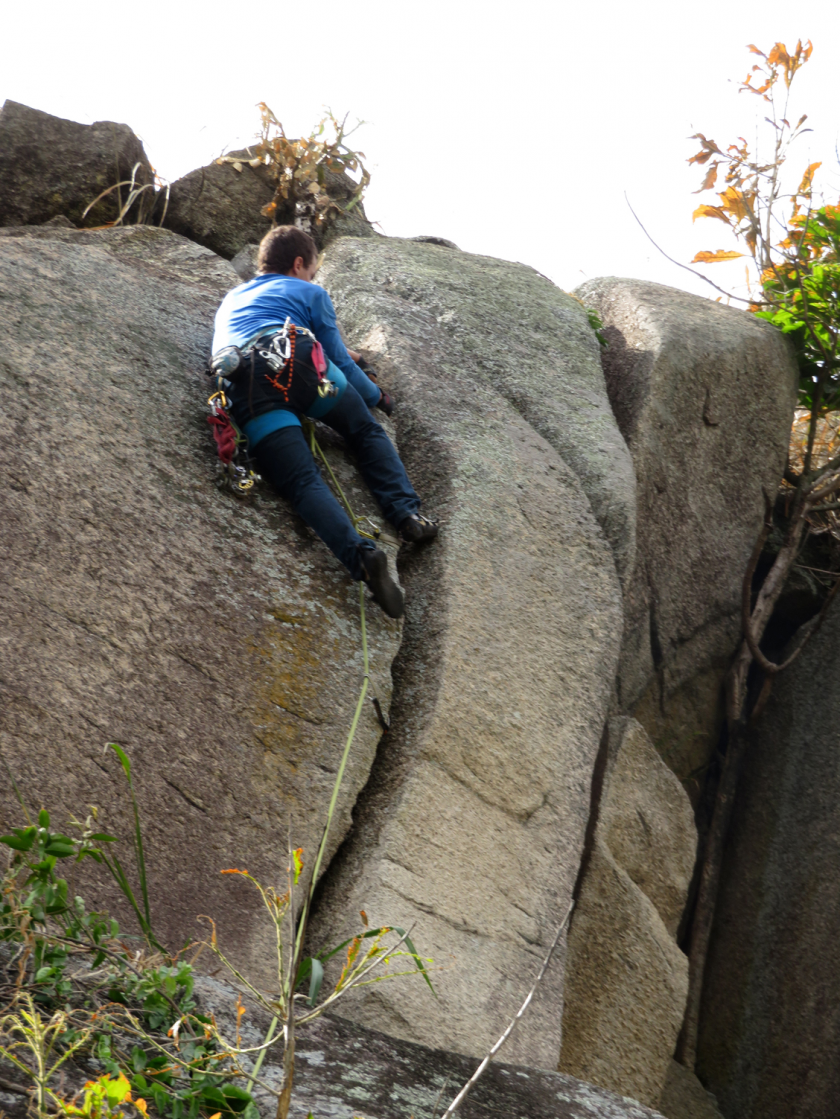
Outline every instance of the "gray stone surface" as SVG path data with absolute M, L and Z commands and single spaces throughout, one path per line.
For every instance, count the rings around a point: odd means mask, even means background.
M 298 1030 L 295 1072 L 290 1111 L 291 1119 L 369 1119 L 433 1119 L 439 1116 L 476 1069 L 477 1060 L 393 1038 L 338 1018 L 325 1016 Z M 630 1100 L 564 1075 L 497 1061 L 491 1064 L 461 1105 L 458 1114 L 465 1119 L 623 1119 L 663 1119 L 658 1113 Z M 237 991 L 218 979 L 198 977 L 196 987 L 202 1010 L 213 1014 L 224 1035 L 234 1039 L 238 1027 L 244 1047 L 262 1044 L 269 1025 L 268 1017 L 245 996 L 246 1014 L 237 1020 Z M 277 1091 L 282 1079 L 280 1048 L 269 1049 L 260 1076 L 262 1082 Z M 27 1119 L 26 1098 L 3 1090 L 0 1084 L 0 1103 L 9 1119 Z M 276 1114 L 276 1098 L 268 1089 L 258 1085 L 254 1093 L 261 1116 L 270 1119 Z M 64 1083 L 66 1097 L 86 1080 L 91 1072 L 72 1066 Z M 10 1069 L 11 1080 L 18 1081 L 19 1074 Z M 696 1119 L 679 1115 L 675 1119 Z
M 395 1038 L 336 1017 L 323 1017 L 297 1032 L 295 1077 L 290 1114 L 291 1119 L 305 1119 L 310 1112 L 319 1119 L 433 1119 L 443 1111 L 476 1069 L 477 1060 Z M 465 1119 L 650 1119 L 661 1119 L 657 1113 L 633 1101 L 564 1074 L 493 1061 L 457 1113 Z M 201 978 L 197 987 L 204 1008 L 212 1011 L 228 1036 L 234 1036 L 236 992 L 222 982 Z M 243 1044 L 258 1045 L 266 1035 L 268 1021 L 260 1009 L 251 1006 L 241 1023 Z M 276 1089 L 281 1081 L 280 1054 L 274 1049 L 263 1066 L 263 1079 Z M 268 1091 L 258 1091 L 257 1098 L 262 1115 L 273 1116 L 276 1105 Z
M 703 1087 L 696 1075 L 680 1064 L 672 1060 L 669 1065 L 666 1082 L 658 1107 L 665 1119 L 723 1119 L 716 1103 L 715 1097 Z
M 128 126 L 107 121 L 86 125 L 56 117 L 7 99 L 0 110 L 0 227 L 43 223 L 58 215 L 64 215 L 76 225 L 82 224 L 82 214 L 104 189 L 118 182 L 131 179 L 132 169 L 139 161 L 138 183 L 151 183 L 152 173 L 141 142 Z M 112 221 L 118 216 L 117 192 L 113 192 L 95 206 L 83 221 L 89 227 Z M 128 215 L 128 221 L 138 214 L 135 207 Z M 151 200 L 151 193 L 146 191 L 145 205 Z M 127 200 L 127 190 L 123 188 L 123 201 Z
M 840 610 L 833 604 L 823 628 L 791 668 L 779 676 L 767 708 L 754 729 L 737 795 L 705 981 L 697 1072 L 717 1097 L 724 1115 L 744 1119 L 832 1119 L 837 1115 L 840 1075 L 836 1054 L 840 1045 L 840 775 L 840 692 L 837 667 L 840 662 Z
M 597 836 L 569 936 L 567 975 L 560 1070 L 655 1106 L 659 1100 L 683 1017 L 688 986 L 687 960 L 676 944 L 650 901 L 617 863 L 604 842 Z
M 625 633 L 618 693 L 623 709 L 630 712 L 656 676 L 657 700 L 664 709 L 680 686 L 731 655 L 739 638 L 740 584 L 763 517 L 762 485 L 775 492 L 784 466 L 795 397 L 796 369 L 787 341 L 776 329 L 748 314 L 684 292 L 648 282 L 611 278 L 589 281 L 575 293 L 601 316 L 609 346 L 602 354 L 608 390 L 618 423 L 631 451 L 637 478 L 638 512 L 637 562 L 625 596 Z M 697 723 L 705 743 L 715 745 L 705 697 L 697 718 L 679 702 L 672 713 L 677 732 L 645 723 L 677 773 L 684 777 L 697 758 L 673 750 L 669 738 L 684 737 L 685 724 Z
M 173 183 L 165 223 L 166 227 L 195 241 L 228 259 L 235 258 L 246 245 L 259 242 L 273 223 L 260 212 L 274 197 L 275 184 L 266 166 L 251 167 L 247 161 L 252 155 L 249 149 L 231 153 L 244 159 L 239 172 L 232 163 L 211 163 L 195 170 Z M 373 230 L 364 215 L 363 205 L 359 203 L 351 212 L 332 217 L 315 235 L 320 246 L 341 235 L 372 236 Z M 350 201 L 354 185 L 348 176 L 327 172 L 327 191 L 342 207 Z M 276 224 L 294 223 L 294 208 L 276 213 Z
M 687 992 L 688 962 L 674 941 L 693 870 L 697 840 L 691 804 L 678 779 L 661 759 L 641 725 L 632 718 L 614 718 L 609 723 L 608 758 L 592 855 L 584 876 L 569 935 L 560 1070 L 653 1105 L 659 1100 L 682 1020 Z
M 231 260 L 231 265 L 239 277 L 241 281 L 246 282 L 253 278 L 256 273 L 256 266 L 259 249 L 259 245 L 251 243 L 244 246 Z
M 58 823 L 99 803 L 106 829 L 128 836 L 125 789 L 114 757 L 102 755 L 105 742 L 120 741 L 132 758 L 144 823 L 154 921 L 173 947 L 200 933 L 196 914 L 215 916 L 221 938 L 256 978 L 270 975 L 273 933 L 261 919 L 261 902 L 251 890 L 218 872 L 238 865 L 273 883 L 284 874 L 288 828 L 311 868 L 338 763 L 362 681 L 357 587 L 318 539 L 266 488 L 247 503 L 216 490 L 213 446 L 206 423 L 204 368 L 215 307 L 238 276 L 221 258 L 168 231 L 135 226 L 124 230 L 8 229 L 0 237 L 0 368 L 4 416 L 2 509 L 4 577 L 0 581 L 0 752 L 32 807 L 49 806 Z M 350 808 L 365 781 L 381 731 L 373 707 L 365 705 L 336 820 L 333 850 L 349 823 Z M 373 688 L 387 712 L 400 628 L 371 605 L 367 612 Z M 343 453 L 329 452 L 357 511 L 378 514 Z M 6 779 L 0 782 L 0 819 L 4 831 L 20 814 Z
M 424 317 L 423 329 L 437 333 L 440 349 L 439 381 L 448 383 L 464 408 L 479 386 L 499 394 L 559 455 L 577 477 L 612 548 L 620 578 L 632 569 L 635 555 L 635 481 L 632 463 L 612 412 L 600 364 L 599 347 L 580 302 L 562 292 L 533 269 L 526 266 L 456 251 L 449 245 L 376 237 L 365 249 L 349 241 L 329 254 L 323 273 L 335 298 L 352 310 L 357 336 L 369 335 L 371 348 L 378 349 L 377 301 Z
M 661 757 L 681 781 L 693 804 L 697 806 L 705 789 L 709 765 L 719 744 L 725 713 L 725 695 L 721 685 L 732 657 L 716 657 L 679 685 L 663 690 L 663 674 L 653 678 L 634 708 L 634 716 L 644 726 Z
M 340 930 L 364 908 L 371 922 L 413 926 L 418 951 L 437 960 L 437 1000 L 419 983 L 406 990 L 382 983 L 348 1004 L 344 1012 L 367 1025 L 455 1051 L 483 1055 L 522 1000 L 571 897 L 589 808 L 590 779 L 612 687 L 621 628 L 620 593 L 612 552 L 586 497 L 610 478 L 627 482 L 604 522 L 615 528 L 633 488 L 626 453 L 598 390 L 595 345 L 580 307 L 528 269 L 417 242 L 342 239 L 328 249 L 322 272 L 351 343 L 367 350 L 388 390 L 395 393 L 401 445 L 412 477 L 420 484 L 429 514 L 442 516 L 442 537 L 424 557 L 408 551 L 401 568 L 408 592 L 406 635 L 395 669 L 398 692 L 392 733 L 384 740 L 371 778 L 354 815 L 354 830 L 330 873 L 312 931 L 313 946 L 335 941 Z M 508 1059 L 555 1069 L 560 1047 L 563 968 L 562 950 L 508 1051 Z M 546 431 L 572 450 L 579 440 L 582 481 L 536 425 L 547 416 Z M 583 447 L 598 431 L 599 443 L 589 460 Z
M 599 811 L 599 832 L 617 861 L 654 905 L 672 937 L 676 938 L 678 925 L 685 905 L 696 856 L 697 836 L 691 804 L 678 779 L 659 756 L 642 726 L 635 719 L 615 720 L 625 726 L 609 729 L 620 737 L 616 758 L 609 774 Z

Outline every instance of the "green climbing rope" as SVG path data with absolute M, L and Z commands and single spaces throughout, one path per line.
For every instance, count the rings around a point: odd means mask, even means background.
M 334 784 L 328 810 L 324 831 L 313 868 L 309 890 L 300 916 L 294 949 L 290 963 L 288 1000 L 289 1013 L 293 1015 L 295 981 L 299 970 L 302 949 L 308 921 L 310 907 L 314 893 L 346 767 L 369 685 L 369 665 L 365 614 L 364 585 L 359 583 L 359 597 L 363 663 L 363 678 L 362 685 Z M 280 1021 L 279 1016 L 274 1016 L 264 1039 L 263 1046 L 248 1080 L 247 1089 L 250 1090 L 259 1074 L 269 1044 L 274 1037 Z
M 300 917 L 290 964 L 287 1006 L 293 1019 L 294 994 L 311 904 L 324 855 L 348 759 L 370 683 L 369 661 L 366 628 L 364 582 L 359 582 L 360 621 L 363 661 L 363 678 L 360 692 L 334 784 L 328 808 L 326 823 L 313 868 L 309 889 Z M 304 419 L 312 456 L 320 456 L 357 532 L 361 535 L 373 540 L 381 539 L 384 534 L 366 516 L 356 516 L 323 450 L 315 437 L 315 424 Z M 269 1043 L 273 1040 L 280 1022 L 279 1014 L 272 1019 L 246 1087 L 251 1090 L 260 1072 Z M 366 521 L 375 531 L 369 532 L 359 526 Z M 386 728 L 378 702 L 375 700 L 378 716 Z
M 367 516 L 356 516 L 324 452 L 315 437 L 315 425 L 312 421 L 304 419 L 313 456 L 320 456 L 357 532 L 362 536 L 375 541 L 382 539 L 397 546 L 399 542 L 381 531 Z M 362 527 L 365 523 L 371 527 L 372 531 Z

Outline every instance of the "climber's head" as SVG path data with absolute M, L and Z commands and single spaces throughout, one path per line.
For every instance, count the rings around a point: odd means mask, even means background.
M 257 273 L 275 273 L 294 276 L 311 281 L 317 269 L 318 255 L 317 248 L 311 236 L 297 227 L 285 225 L 277 227 L 269 231 L 263 238 L 260 244 L 257 265 Z

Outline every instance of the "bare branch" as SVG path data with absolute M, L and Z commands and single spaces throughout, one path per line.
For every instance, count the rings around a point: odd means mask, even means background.
M 751 608 L 752 582 L 758 562 L 773 525 L 772 517 L 773 509 L 773 504 L 765 489 L 763 493 L 765 505 L 764 522 L 749 559 L 742 583 L 742 628 L 746 631 L 749 627 Z
M 546 972 L 561 935 L 570 917 L 574 903 L 573 899 L 569 905 L 563 920 L 557 930 L 555 936 L 538 974 L 527 996 L 519 1010 L 486 1056 L 443 1114 L 441 1119 L 448 1119 L 455 1114 L 468 1093 L 483 1074 L 489 1064 L 507 1040 L 518 1022 L 524 1014 Z
M 22 1095 L 29 1095 L 30 1089 L 22 1085 L 17 1084 L 2 1077 L 0 1077 L 0 1089 L 12 1093 Z
M 715 284 L 708 277 L 671 257 L 656 243 L 646 229 L 631 205 L 625 192 L 625 199 L 635 219 L 646 236 L 654 246 L 668 261 L 685 270 L 707 283 L 720 293 L 730 298 L 749 305 L 751 300 L 736 296 Z M 446 1119 L 444 1115 L 441 1119 Z
M 837 490 L 840 486 L 840 473 L 835 474 L 834 477 L 827 477 L 828 471 L 826 471 L 807 487 L 805 491 L 806 500 L 809 506 Z
M 762 688 L 751 713 L 749 725 L 752 726 L 763 710 L 772 692 L 772 689 L 775 678 L 774 674 L 765 674 Z

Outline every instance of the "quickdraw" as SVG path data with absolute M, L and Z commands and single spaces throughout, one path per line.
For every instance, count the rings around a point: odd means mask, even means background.
M 287 327 L 288 333 L 286 341 L 286 356 L 283 365 L 278 368 L 272 353 L 267 350 L 259 350 L 260 356 L 266 359 L 270 367 L 275 370 L 274 375 L 267 378 L 270 382 L 283 396 L 288 404 L 293 375 L 296 340 L 296 330 L 294 324 L 289 325 L 287 319 Z M 282 336 L 276 334 L 272 342 L 272 349 L 279 348 L 277 340 Z M 286 375 L 285 385 L 281 379 L 282 374 Z
M 229 412 L 230 404 L 224 391 L 219 389 L 207 399 L 212 413 L 207 417 L 218 450 L 217 473 L 217 484 L 221 488 L 228 488 L 238 496 L 247 496 L 252 490 L 256 482 L 261 480 L 259 475 L 254 471 L 247 449 L 247 439 L 231 418 Z

